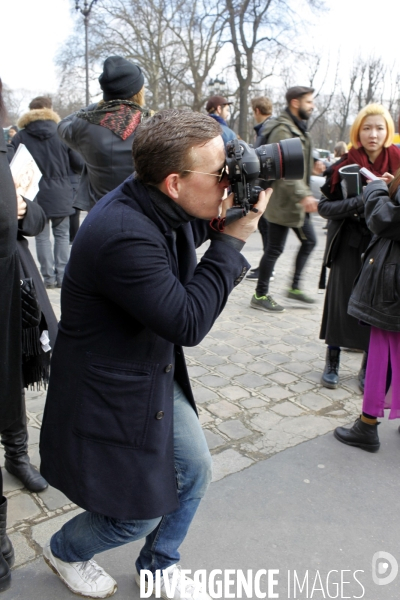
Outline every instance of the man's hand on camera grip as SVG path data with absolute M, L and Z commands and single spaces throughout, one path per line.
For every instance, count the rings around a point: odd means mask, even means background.
M 257 225 L 259 220 L 265 211 L 269 200 L 272 194 L 272 188 L 269 188 L 265 191 L 260 192 L 257 204 L 254 205 L 258 212 L 251 211 L 244 217 L 232 223 L 225 227 L 224 233 L 245 241 L 246 241 L 251 234 L 257 229 Z M 230 206 L 225 207 L 226 202 L 224 202 L 224 210 Z M 226 200 L 228 201 L 230 197 Z

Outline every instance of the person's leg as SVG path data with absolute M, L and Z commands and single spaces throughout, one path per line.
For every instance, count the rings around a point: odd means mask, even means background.
M 61 288 L 65 267 L 69 259 L 70 250 L 69 241 L 69 216 L 62 219 L 51 219 L 52 223 L 52 229 L 54 237 L 54 257 L 57 286 Z
M 337 346 L 328 345 L 326 353 L 326 358 L 325 367 L 322 375 L 321 382 L 324 387 L 331 389 L 336 389 L 338 385 L 339 381 L 339 376 L 340 356 L 341 348 Z
M 72 244 L 79 229 L 80 223 L 80 209 L 75 208 L 74 210 L 75 210 L 74 214 L 69 217 L 69 240 L 70 244 Z
M 174 393 L 174 442 L 175 464 L 180 507 L 173 512 L 164 516 L 156 529 L 148 535 L 136 563 L 138 574 L 142 568 L 154 572 L 159 569 L 165 569 L 178 562 L 180 558 L 179 548 L 185 537 L 201 500 L 208 488 L 212 474 L 212 461 L 206 441 L 199 420 L 180 387 L 175 382 Z
M 265 254 L 267 248 L 268 238 L 268 224 L 267 220 L 263 217 L 261 217 L 258 222 L 258 229 L 260 233 L 262 238 L 263 248 L 263 253 Z M 251 270 L 247 275 L 247 279 L 254 279 L 254 280 L 258 279 L 260 271 L 260 263 L 259 263 L 257 267 Z
M 267 248 L 268 242 L 268 223 L 266 219 L 265 219 L 263 215 L 259 220 L 258 223 L 258 229 L 260 233 L 262 238 L 263 248 L 263 252 L 265 253 Z
M 38 260 L 40 264 L 40 270 L 43 277 L 45 286 L 50 287 L 56 285 L 56 277 L 54 267 L 54 260 L 50 237 L 50 227 L 49 220 L 46 218 L 46 223 L 44 228 L 41 233 L 38 234 L 35 239 L 36 243 L 36 249 Z
M 256 290 L 256 296 L 259 298 L 268 294 L 270 278 L 274 269 L 275 264 L 284 249 L 289 229 L 286 227 L 273 223 L 268 222 L 268 239 L 267 248 L 260 262 L 260 270 L 258 282 Z
M 384 407 L 386 392 L 386 386 L 389 362 L 389 353 L 388 332 L 372 327 L 371 332 L 365 381 L 365 388 L 362 409 L 362 413 L 350 429 L 342 427 L 336 428 L 334 434 L 337 439 L 345 444 L 359 447 L 370 452 L 374 452 L 378 450 L 380 446 L 379 438 L 377 429 L 379 424 L 376 417 L 384 415 Z
M 72 562 L 84 562 L 90 560 L 94 555 L 142 538 L 149 534 L 160 523 L 161 517 L 147 520 L 131 520 L 125 521 L 86 511 L 69 520 L 58 532 L 51 537 L 50 547 L 54 556 L 67 563 Z
M 306 214 L 303 226 L 299 228 L 292 228 L 301 243 L 296 259 L 291 291 L 299 291 L 299 285 L 301 274 L 310 255 L 316 244 L 316 238 L 310 215 Z M 300 298 L 300 294 L 295 299 L 306 301 L 305 298 Z
M 25 394 L 24 389 L 21 390 L 22 398 L 22 410 L 20 418 L 5 429 L 1 430 L 1 442 L 4 447 L 5 453 L 5 469 L 20 480 L 29 491 L 34 492 L 39 492 L 45 490 L 48 486 L 47 482 L 35 468 L 31 465 L 28 453 L 28 436 L 25 401 Z
M 11 575 L 10 568 L 13 564 L 15 559 L 14 556 L 14 551 L 11 542 L 6 533 L 7 507 L 7 500 L 3 495 L 3 489 L 1 469 L 0 467 L 0 544 L 0 592 L 2 592 L 9 588 L 11 581 Z
M 95 598 L 104 598 L 113 595 L 117 589 L 117 582 L 101 568 L 92 558 L 94 554 L 117 547 L 145 536 L 156 527 L 161 518 L 123 521 L 95 513 L 83 512 L 66 523 L 43 547 L 43 556 L 45 561 L 53 571 L 57 574 L 70 590 L 79 595 Z

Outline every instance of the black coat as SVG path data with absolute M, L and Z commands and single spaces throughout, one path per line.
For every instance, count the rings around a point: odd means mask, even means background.
M 52 360 L 52 368 L 41 434 L 41 471 L 50 484 L 64 492 L 70 500 L 87 510 L 124 520 L 153 518 L 173 511 L 178 507 L 173 450 L 173 380 L 178 381 L 194 408 L 194 401 L 186 368 L 182 346 L 196 346 L 209 331 L 223 308 L 233 287 L 243 278 L 249 266 L 241 253 L 222 241 L 213 240 L 198 266 L 195 250 L 207 237 L 209 229 L 206 221 L 196 221 L 179 226 L 176 234 L 155 211 L 147 189 L 130 177 L 120 186 L 97 203 L 83 223 L 74 242 L 63 282 L 61 298 L 62 316 Z
M 332 192 L 330 188 L 330 179 L 331 171 L 327 171 L 328 176 L 326 184 L 321 189 L 324 194 L 318 204 L 318 212 L 323 217 L 329 219 L 327 239 L 324 257 L 320 288 L 325 288 L 325 268 L 330 267 L 329 279 L 325 299 L 320 334 L 320 339 L 324 339 L 328 345 L 353 348 L 367 351 L 369 343 L 369 328 L 360 326 L 357 320 L 350 316 L 347 311 L 353 283 L 361 267 L 361 257 L 370 242 L 371 235 L 366 225 L 364 215 L 364 204 L 361 195 L 343 200 L 340 183 Z
M 5 429 L 20 417 L 22 410 L 21 379 L 21 363 L 22 359 L 21 336 L 21 307 L 19 262 L 17 250 L 17 203 L 15 189 L 8 163 L 6 146 L 4 136 L 0 134 L 0 333 L 0 431 Z
M 35 289 L 39 305 L 47 323 L 51 347 L 53 348 L 55 343 L 57 332 L 57 320 L 52 307 L 41 276 L 37 268 L 36 264 L 30 251 L 28 242 L 24 236 L 32 237 L 37 235 L 43 230 L 46 221 L 46 217 L 41 207 L 35 202 L 27 201 L 27 210 L 23 219 L 18 220 L 18 231 L 17 246 L 21 270 L 21 277 L 33 279 Z
M 351 241 L 351 245 L 356 248 L 359 244 L 360 236 L 366 234 L 366 227 L 364 213 L 364 203 L 362 194 L 349 198 L 343 199 L 341 186 L 337 185 L 333 191 L 330 190 L 332 172 L 329 168 L 325 173 L 327 177 L 325 184 L 321 188 L 322 196 L 318 204 L 318 211 L 321 216 L 329 220 L 328 224 L 326 244 L 323 260 L 323 266 L 330 268 L 334 260 L 341 242 L 341 232 L 347 226 L 352 232 Z
M 66 217 L 74 213 L 72 206 L 74 195 L 69 176 L 70 167 L 74 172 L 80 173 L 83 167 L 83 162 L 77 153 L 71 151 L 59 138 L 57 131 L 58 115 L 50 109 L 38 109 L 29 111 L 19 120 L 18 125 L 23 128 L 13 137 L 11 143 L 17 149 L 20 143 L 24 144 L 32 155 L 42 174 L 39 184 L 39 191 L 36 198 L 38 203 L 43 209 L 47 218 Z
M 400 332 L 400 188 L 394 199 L 390 199 L 387 185 L 381 180 L 370 183 L 364 190 L 366 221 L 374 236 L 363 258 L 363 267 L 357 278 L 350 300 L 348 310 L 350 315 L 378 328 L 390 331 Z
M 79 152 L 84 162 L 84 167 L 74 206 L 82 210 L 89 211 L 97 201 L 120 184 L 133 173 L 132 144 L 135 131 L 125 139 L 123 139 L 107 127 L 92 123 L 78 116 L 74 113 L 63 119 L 58 126 L 58 134 L 70 148 Z M 98 104 L 93 104 L 82 110 L 93 111 L 98 108 Z

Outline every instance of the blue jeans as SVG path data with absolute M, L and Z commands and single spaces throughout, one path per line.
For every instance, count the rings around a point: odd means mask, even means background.
M 69 259 L 70 250 L 69 241 L 69 217 L 57 218 L 46 219 L 46 224 L 43 230 L 36 237 L 36 250 L 42 276 L 46 285 L 61 285 L 63 279 L 65 267 Z M 54 254 L 52 247 L 50 237 L 50 220 L 54 239 Z
M 51 539 L 51 550 L 55 556 L 66 562 L 80 562 L 89 560 L 96 554 L 147 536 L 146 541 L 136 562 L 136 570 L 147 569 L 153 571 L 167 568 L 179 561 L 180 555 L 178 550 L 186 535 L 199 504 L 206 491 L 211 480 L 212 461 L 205 438 L 198 419 L 179 385 L 175 381 L 174 386 L 174 448 L 178 495 L 180 506 L 173 513 L 152 519 L 123 521 L 95 513 L 85 512 L 78 515 L 65 524 Z

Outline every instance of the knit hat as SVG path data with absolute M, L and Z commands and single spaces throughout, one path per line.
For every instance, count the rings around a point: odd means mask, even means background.
M 103 99 L 106 101 L 114 99 L 126 99 L 131 97 L 138 93 L 142 88 L 144 84 L 144 77 L 140 67 L 119 56 L 111 56 L 106 59 L 103 66 L 103 73 L 99 76 L 99 81 L 103 94 Z

